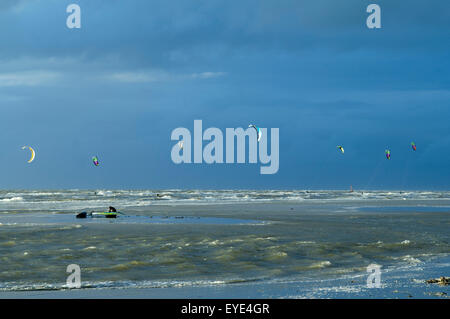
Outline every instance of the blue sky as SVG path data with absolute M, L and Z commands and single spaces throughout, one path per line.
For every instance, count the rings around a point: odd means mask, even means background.
M 444 1 L 380 1 L 347 0 L 289 1 L 250 0 L 234 1 L 200 0 L 181 1 L 97 0 L 2 0 L 0 4 L 0 142 L 0 188 L 126 188 L 204 188 L 347 189 L 352 185 L 357 189 L 449 189 L 450 183 L 450 106 L 450 4 Z M 193 129 L 194 119 L 203 119 L 203 127 L 247 127 L 251 122 L 263 127 L 280 129 L 280 169 L 276 175 L 259 175 L 260 164 L 228 165 L 175 165 L 170 158 L 172 130 L 178 127 Z M 381 6 L 382 29 L 375 30 L 366 28 L 366 6 L 375 2 Z M 66 28 L 66 7 L 72 3 L 80 4 L 82 12 L 82 29 Z M 20 148 L 31 144 L 37 151 L 36 161 L 26 164 L 29 155 Z M 102 166 L 95 168 L 90 160 L 93 155 L 98 156 Z M 387 146 L 392 150 L 391 161 L 385 160 L 384 151 Z M 344 145 L 345 155 L 338 153 L 336 145 Z M 409 146 L 414 140 L 418 148 L 414 153 Z

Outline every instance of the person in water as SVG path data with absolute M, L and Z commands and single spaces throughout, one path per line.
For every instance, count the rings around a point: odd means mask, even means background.
M 117 212 L 115 208 L 111 206 L 109 206 L 109 212 Z

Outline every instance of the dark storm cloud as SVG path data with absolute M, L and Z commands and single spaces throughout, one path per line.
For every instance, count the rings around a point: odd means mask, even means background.
M 18 154 L 11 151 L 23 144 L 34 144 L 39 151 L 33 173 L 44 183 L 50 178 L 61 187 L 89 187 L 92 173 L 82 163 L 93 153 L 102 152 L 109 162 L 107 185 L 95 185 L 101 187 L 171 187 L 169 176 L 178 176 L 189 187 L 212 185 L 200 167 L 176 166 L 170 160 L 170 131 L 179 126 L 192 127 L 194 119 L 203 119 L 206 127 L 236 127 L 256 123 L 263 127 L 280 127 L 280 172 L 275 176 L 261 177 L 250 167 L 243 168 L 243 174 L 254 178 L 241 179 L 234 168 L 209 169 L 212 178 L 223 181 L 223 187 L 318 187 L 325 185 L 347 188 L 349 184 L 394 187 L 406 153 L 399 152 L 414 139 L 421 154 L 415 168 L 428 177 L 426 187 L 448 187 L 450 172 L 443 166 L 450 155 L 448 148 L 450 137 L 447 121 L 449 117 L 450 67 L 449 58 L 450 4 L 442 1 L 367 1 L 363 0 L 273 1 L 250 0 L 240 1 L 169 1 L 32 0 L 28 1 L 0 1 L 0 125 L 5 133 L 0 139 L 5 151 L 0 156 L 0 166 L 10 168 L 1 179 L 4 187 L 26 187 L 30 172 L 23 170 Z M 377 2 L 382 8 L 382 30 L 369 30 L 366 26 L 366 6 Z M 73 31 L 66 27 L 66 6 L 77 2 L 82 8 L 82 29 Z M 379 174 L 379 180 L 371 180 L 373 169 L 383 158 L 386 146 L 393 148 L 390 175 Z M 345 145 L 347 162 L 337 161 L 336 144 Z M 420 185 L 419 177 L 413 177 L 412 185 Z M 195 181 L 185 177 L 199 175 Z M 130 156 L 137 160 L 129 165 Z

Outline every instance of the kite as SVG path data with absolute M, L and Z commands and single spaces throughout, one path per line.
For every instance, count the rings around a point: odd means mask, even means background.
M 258 136 L 257 141 L 259 142 L 261 138 L 262 134 L 261 129 L 258 127 L 252 124 L 248 126 L 249 128 L 252 127 L 256 130 L 257 134 L 257 138 Z
M 92 159 L 95 166 L 98 166 L 99 164 L 99 163 L 98 159 L 95 155 Z
M 24 149 L 28 148 L 31 152 L 31 157 L 28 161 L 28 163 L 31 163 L 35 158 L 35 151 L 29 146 L 23 146 L 22 149 Z
M 342 153 L 343 155 L 344 153 L 344 148 L 343 147 L 339 145 L 338 147 L 337 145 L 338 150 L 339 148 Z
M 416 146 L 414 142 L 411 142 L 412 149 L 415 151 L 416 151 Z
M 390 151 L 388 148 L 387 150 L 385 150 L 386 157 L 389 161 L 390 157 Z

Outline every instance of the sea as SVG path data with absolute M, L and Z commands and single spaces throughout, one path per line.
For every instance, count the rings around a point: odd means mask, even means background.
M 375 264 L 378 268 L 382 287 L 391 287 L 392 274 L 401 273 L 407 282 L 425 284 L 420 268 L 431 264 L 443 276 L 450 276 L 450 265 L 438 261 L 450 259 L 450 191 L 355 191 L 304 190 L 88 190 L 0 190 L 0 297 L 6 292 L 60 291 L 71 289 L 68 279 L 71 274 L 68 265 L 77 265 L 80 270 L 80 290 L 105 289 L 119 289 L 124 297 L 132 289 L 146 288 L 215 287 L 248 289 L 248 296 L 272 297 L 263 293 L 254 295 L 255 287 L 263 287 L 267 284 L 278 285 L 275 297 L 286 298 L 333 298 L 339 289 L 353 293 L 352 297 L 359 297 L 358 292 L 367 291 L 368 279 Z M 119 212 L 117 218 L 75 218 L 78 212 L 105 212 L 111 205 Z M 291 285 L 284 293 L 282 285 Z M 298 290 L 292 289 L 294 282 Z

